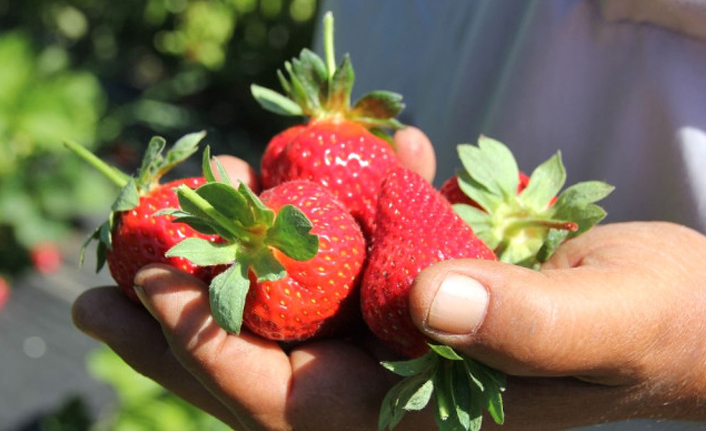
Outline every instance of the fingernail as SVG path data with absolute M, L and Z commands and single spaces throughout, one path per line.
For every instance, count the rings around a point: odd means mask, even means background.
M 466 334 L 474 332 L 481 324 L 485 316 L 489 301 L 488 291 L 481 283 L 469 277 L 456 273 L 449 273 L 442 282 L 437 292 L 430 308 L 427 320 L 427 326 L 432 330 L 449 334 Z

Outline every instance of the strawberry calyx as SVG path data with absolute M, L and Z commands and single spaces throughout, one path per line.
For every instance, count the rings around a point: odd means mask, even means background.
M 515 159 L 510 150 L 499 141 L 481 135 L 477 146 L 462 144 L 457 147 L 463 169 L 457 173 L 459 188 L 481 208 L 465 204 L 455 204 L 454 209 L 485 243 L 494 250 L 501 261 L 529 267 L 537 267 L 549 258 L 558 245 L 566 239 L 578 235 L 598 223 L 606 216 L 606 212 L 595 203 L 612 192 L 613 187 L 600 181 L 581 182 L 567 188 L 559 194 L 566 181 L 566 172 L 559 152 L 538 166 L 531 174 L 527 186 L 518 194 L 519 170 Z
M 102 173 L 120 188 L 118 195 L 111 207 L 111 211 L 107 220 L 93 231 L 82 245 L 79 258 L 79 265 L 83 264 L 87 246 L 94 240 L 98 241 L 96 271 L 100 271 L 106 262 L 106 251 L 112 248 L 112 234 L 119 212 L 128 211 L 138 206 L 141 197 L 160 185 L 159 181 L 163 175 L 195 153 L 201 140 L 205 137 L 206 131 L 201 131 L 183 136 L 163 155 L 167 143 L 164 138 L 156 136 L 151 139 L 144 154 L 140 167 L 135 175 L 131 176 L 109 165 L 79 144 L 71 141 L 65 141 L 64 145 L 75 154 Z
M 254 84 L 250 88 L 254 97 L 264 109 L 282 115 L 310 117 L 312 121 L 352 121 L 358 123 L 379 134 L 384 129 L 398 129 L 404 126 L 395 118 L 404 108 L 401 95 L 387 91 L 375 91 L 365 94 L 351 106 L 351 91 L 354 83 L 355 75 L 349 54 L 345 55 L 340 63 L 336 66 L 333 38 L 333 16 L 331 12 L 327 12 L 324 17 L 324 59 L 308 49 L 303 49 L 299 57 L 285 63 L 285 69 L 288 77 L 279 69 L 278 76 L 285 95 Z
M 487 410 L 493 420 L 498 424 L 502 424 L 504 420 L 502 393 L 505 389 L 505 377 L 503 373 L 458 353 L 448 346 L 429 344 L 430 348 L 429 352 L 422 356 L 411 360 L 396 362 L 383 362 L 383 366 L 404 379 L 395 385 L 386 395 L 382 403 L 378 426 L 379 430 L 393 429 L 407 412 L 421 410 L 433 400 L 436 422 L 440 431 L 464 430 L 480 431 L 483 414 L 483 410 Z
M 212 312 L 217 323 L 229 332 L 237 333 L 241 330 L 246 297 L 250 286 L 249 274 L 253 272 L 258 282 L 278 280 L 286 276 L 287 271 L 277 258 L 278 251 L 295 261 L 308 261 L 316 255 L 319 247 L 318 236 L 311 234 L 312 224 L 303 212 L 292 205 L 285 205 L 276 212 L 269 208 L 242 182 L 236 187 L 232 185 L 225 172 L 219 164 L 220 180 L 216 178 L 210 166 L 210 156 L 207 148 L 203 160 L 205 184 L 194 190 L 186 186 L 180 186 L 175 189 L 179 201 L 180 209 L 166 209 L 159 212 L 173 215 L 175 223 L 184 223 L 202 233 L 220 235 L 223 241 L 213 242 L 199 238 L 187 238 L 171 248 L 166 255 L 182 257 L 199 266 L 224 265 L 228 267 L 214 278 L 209 285 L 209 294 Z

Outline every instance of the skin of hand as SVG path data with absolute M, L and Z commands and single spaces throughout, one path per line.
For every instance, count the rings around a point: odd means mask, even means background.
M 410 298 L 412 318 L 425 334 L 509 374 L 505 396 L 506 423 L 500 430 L 553 430 L 636 417 L 706 420 L 706 328 L 702 310 L 706 309 L 706 236 L 674 224 L 653 222 L 603 225 L 563 244 L 539 272 L 495 262 L 462 260 L 442 262 L 423 271 L 413 286 Z M 144 268 L 135 279 L 136 291 L 146 308 L 132 303 L 113 286 L 88 290 L 73 303 L 73 318 L 77 328 L 104 342 L 135 369 L 238 430 L 376 430 L 379 404 L 396 379 L 378 363 L 393 357 L 367 333 L 344 340 L 320 340 L 286 348 L 243 331 L 239 336 L 224 332 L 211 318 L 206 287 L 199 281 L 168 266 L 155 265 Z M 411 127 L 394 136 L 401 160 L 431 181 L 435 167 L 432 145 L 422 132 Z M 435 430 L 432 415 L 425 411 L 408 414 L 396 430 Z M 253 184 L 254 172 L 247 166 L 231 158 L 224 164 L 232 177 Z M 485 420 L 484 429 L 496 429 L 490 420 Z

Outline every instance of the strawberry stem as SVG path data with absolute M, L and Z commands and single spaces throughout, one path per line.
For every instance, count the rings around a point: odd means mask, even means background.
M 512 232 L 534 227 L 541 227 L 549 229 L 567 230 L 572 232 L 577 231 L 579 227 L 577 223 L 568 221 L 537 218 L 519 218 L 515 220 L 508 222 L 505 230 Z
M 130 178 L 129 176 L 112 167 L 107 164 L 84 147 L 72 141 L 64 141 L 64 145 L 75 154 L 102 173 L 115 184 L 120 188 L 122 188 L 126 186 Z
M 254 234 L 248 230 L 242 229 L 235 223 L 220 212 L 212 205 L 195 191 L 185 185 L 181 185 L 175 190 L 179 197 L 186 199 L 191 204 L 196 207 L 219 225 L 233 235 L 233 238 L 240 242 L 249 246 L 256 246 L 262 243 L 263 234 Z
M 334 74 L 336 69 L 336 64 L 334 52 L 334 40 L 333 36 L 334 30 L 334 20 L 332 12 L 328 11 L 324 16 L 323 23 L 324 51 L 328 76 L 328 80 L 330 81 Z

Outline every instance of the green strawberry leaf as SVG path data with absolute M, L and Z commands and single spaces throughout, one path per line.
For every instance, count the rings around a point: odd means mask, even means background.
M 502 400 L 502 394 L 505 390 L 506 384 L 504 374 L 479 362 L 467 358 L 464 361 L 464 368 L 469 380 L 475 383 L 476 386 L 481 389 L 484 400 L 482 404 L 488 411 L 495 422 L 501 425 L 504 421 L 504 410 Z
M 182 212 L 179 216 L 190 215 L 201 218 L 210 222 L 214 221 L 213 217 L 209 214 L 209 210 L 213 211 L 213 207 L 207 202 L 207 206 L 203 205 L 203 198 L 195 191 L 185 185 L 181 185 L 174 189 L 174 190 L 177 195 L 179 206 Z M 198 200 L 194 198 L 200 198 Z
M 292 59 L 290 74 L 295 74 L 298 81 L 302 86 L 307 96 L 307 106 L 312 110 L 319 110 L 323 101 L 319 99 L 318 95 L 327 90 L 328 82 L 328 77 L 326 67 L 322 59 L 306 48 L 301 51 L 300 57 Z
M 558 198 L 554 208 L 558 217 L 567 218 L 569 214 L 577 209 L 585 208 L 594 203 L 607 197 L 614 189 L 614 187 L 605 183 L 598 181 L 586 181 L 571 186 L 564 190 Z
M 352 118 L 390 119 L 395 117 L 401 113 L 405 106 L 402 102 L 402 95 L 396 93 L 385 91 L 373 91 L 362 96 L 353 106 L 351 114 Z
M 566 173 L 562 161 L 560 151 L 536 168 L 530 176 L 530 180 L 527 186 L 520 194 L 520 199 L 537 210 L 542 210 L 548 207 L 551 201 L 559 192 L 563 186 L 566 180 Z
M 504 375 L 499 372 L 462 355 L 447 346 L 430 344 L 431 350 L 424 356 L 407 361 L 385 362 L 382 366 L 405 378 L 389 391 L 383 401 L 379 418 L 379 429 L 394 428 L 400 421 L 407 411 L 421 410 L 434 398 L 434 409 L 438 426 L 441 431 L 472 430 L 480 430 L 483 408 L 487 408 L 496 423 L 502 423 L 504 416 L 501 397 L 504 390 Z
M 107 261 L 107 251 L 108 247 L 102 242 L 99 242 L 96 249 L 96 272 L 101 271 Z
M 494 196 L 494 200 L 506 200 L 515 196 L 519 179 L 519 169 L 513 156 L 509 149 L 499 142 L 490 138 L 481 136 L 478 141 L 478 146 L 463 144 L 458 146 L 459 157 L 467 175 Z M 485 209 L 489 211 L 493 208 L 487 208 L 477 201 Z
M 162 153 L 166 145 L 166 141 L 163 137 L 155 136 L 151 138 L 151 139 L 143 156 L 141 167 L 140 167 L 135 181 L 140 189 L 149 187 L 153 182 L 155 173 L 163 161 Z
M 267 232 L 265 239 L 265 243 L 280 250 L 289 257 L 298 261 L 306 261 L 312 259 L 318 251 L 319 244 L 317 235 L 311 234 L 312 224 L 301 210 L 291 205 L 284 205 L 278 212 L 273 225 Z
M 460 171 L 457 175 L 457 179 L 459 187 L 463 193 L 480 206 L 486 212 L 491 213 L 496 208 L 502 205 L 503 201 L 502 197 L 495 194 L 473 178 L 465 171 Z
M 85 260 L 85 256 L 86 250 L 89 244 L 94 240 L 99 240 L 100 243 L 101 235 L 104 230 L 107 230 L 109 236 L 110 234 L 109 221 L 106 221 L 96 228 L 83 242 L 79 252 L 79 267 L 82 267 Z M 102 268 L 103 263 L 99 262 L 100 266 L 97 268 L 96 273 Z
M 451 348 L 447 346 L 443 345 L 439 345 L 429 344 L 430 349 L 441 357 L 445 359 L 456 361 L 460 361 L 464 358 L 461 356 Z
M 207 182 L 217 182 L 217 180 L 212 169 L 211 165 L 210 146 L 205 146 L 202 156 L 202 169 L 203 175 Z
M 306 84 L 302 82 L 294 71 L 293 66 L 291 62 L 285 62 L 285 67 L 290 77 L 291 92 L 290 97 L 302 110 L 305 115 L 311 115 L 320 104 L 318 95 L 310 94 L 307 90 Z
M 294 84 L 295 91 L 299 91 L 297 86 L 301 86 L 301 94 L 298 96 L 305 98 L 304 106 L 306 106 L 305 111 L 308 112 L 318 111 L 321 107 L 321 102 L 318 97 L 322 84 L 314 74 L 316 73 L 313 67 L 307 60 L 303 60 L 298 58 L 294 58 L 287 69 Z
M 139 194 L 138 187 L 134 179 L 130 178 L 125 186 L 120 191 L 116 199 L 111 208 L 113 212 L 122 211 L 127 211 L 136 207 L 139 203 Z
M 382 362 L 383 367 L 400 376 L 407 377 L 421 373 L 424 370 L 434 365 L 434 361 L 436 361 L 437 355 L 433 352 L 429 352 L 422 356 L 414 359 L 402 361 L 390 361 Z
M 305 66 L 311 78 L 310 79 L 316 83 L 316 87 L 320 89 L 327 90 L 326 87 L 328 84 L 328 71 L 325 62 L 315 53 L 307 48 L 303 48 L 300 54 L 300 59 Z
M 220 228 L 214 223 L 191 215 L 187 213 L 180 217 L 179 212 L 175 212 L 174 215 L 173 223 L 183 223 L 197 231 L 204 234 L 211 235 L 217 234 L 226 237 L 231 234 L 228 231 Z
M 370 129 L 370 131 L 384 139 L 389 141 L 389 134 L 383 131 L 382 134 L 385 136 L 380 136 L 380 133 L 377 133 L 373 130 L 378 129 L 382 130 L 387 129 L 399 130 L 404 128 L 406 126 L 395 118 L 380 119 L 372 117 L 357 116 L 352 118 L 352 120 Z M 393 147 L 395 146 L 391 144 Z
M 166 158 L 162 164 L 160 165 L 156 174 L 158 176 L 162 175 L 187 159 L 197 151 L 200 143 L 206 135 L 205 130 L 200 132 L 192 133 L 183 136 L 167 151 Z
M 248 276 L 248 268 L 237 261 L 223 272 L 214 277 L 209 286 L 209 296 L 212 313 L 215 321 L 224 329 L 232 333 L 239 334 L 242 326 L 242 321 L 246 297 L 250 286 L 250 282 Z
M 453 362 L 449 361 L 442 361 L 437 368 L 433 376 L 435 388 L 435 409 L 437 425 L 440 431 L 453 430 L 467 430 L 468 428 L 461 423 L 457 414 L 457 408 L 462 408 L 467 406 L 457 405 L 454 395 L 453 384 L 454 386 L 454 377 L 451 375 L 453 367 Z
M 406 401 L 402 406 L 403 409 L 407 411 L 422 410 L 428 403 L 432 396 L 434 387 L 432 379 L 427 379 L 421 378 L 419 381 L 420 384 L 416 390 L 410 392 L 409 396 Z
M 350 60 L 350 56 L 346 54 L 332 76 L 329 83 L 329 87 L 327 105 L 330 110 L 344 112 L 348 111 L 350 104 L 350 96 L 355 78 L 355 74 Z
M 199 266 L 211 266 L 232 263 L 235 259 L 238 246 L 234 244 L 217 244 L 202 238 L 197 238 L 187 238 L 181 241 L 169 249 L 166 253 L 166 257 L 182 257 Z
M 249 208 L 249 203 L 243 195 L 239 191 L 224 183 L 212 182 L 204 185 L 196 189 L 196 193 L 212 205 L 220 214 L 244 227 L 249 227 L 254 225 L 256 221 L 253 214 Z
M 251 259 L 251 267 L 257 278 L 257 282 L 272 281 L 276 281 L 284 278 L 287 274 L 286 270 L 282 265 L 275 257 L 270 248 L 264 248 Z
M 227 172 L 223 166 L 220 162 L 218 158 L 213 159 L 215 165 L 218 173 L 220 177 L 220 181 L 218 181 L 212 169 L 211 164 L 210 147 L 207 146 L 204 151 L 202 159 L 202 169 L 204 176 L 208 182 L 220 182 L 230 186 L 232 186 L 231 180 Z
M 238 188 L 238 191 L 247 201 L 254 220 L 258 220 L 260 224 L 267 226 L 271 226 L 275 217 L 275 212 L 262 203 L 258 196 L 245 184 L 241 183 Z
M 379 429 L 394 428 L 401 420 L 407 411 L 420 410 L 424 408 L 428 403 L 434 391 L 434 382 L 430 377 L 430 373 L 433 369 L 432 367 L 428 371 L 408 377 L 394 386 L 388 393 L 383 401 L 378 423 Z
M 254 84 L 251 87 L 251 93 L 260 106 L 269 111 L 279 115 L 290 116 L 301 116 L 305 115 L 304 111 L 298 103 L 287 97 L 270 89 Z
M 561 230 L 552 229 L 548 233 L 544 243 L 536 255 L 536 260 L 530 260 L 522 265 L 523 266 L 539 269 L 540 264 L 547 261 L 558 247 L 568 237 L 568 232 Z

